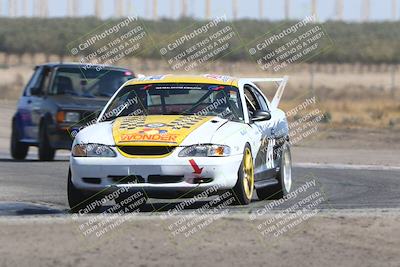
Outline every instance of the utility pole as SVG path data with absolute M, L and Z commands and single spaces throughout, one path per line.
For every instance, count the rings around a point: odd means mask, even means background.
M 151 16 L 151 10 L 150 12 L 151 6 L 151 2 L 148 0 L 147 0 L 145 6 L 145 18 L 150 18 Z
M 101 19 L 102 15 L 102 0 L 94 0 L 95 2 L 95 14 L 96 18 L 97 18 Z
M 41 0 L 35 0 L 33 1 L 33 5 L 32 9 L 33 7 L 32 14 L 33 12 L 33 17 L 40 17 L 40 10 Z
M 259 0 L 259 19 L 262 20 L 263 20 L 264 15 L 263 14 L 264 5 L 263 0 Z
M 336 20 L 342 21 L 343 19 L 343 12 L 344 14 L 343 10 L 344 10 L 343 0 L 336 0 L 335 5 L 336 16 Z
M 45 17 L 44 18 L 48 17 L 48 11 L 49 13 L 48 6 L 48 0 L 42 0 L 41 7 L 41 17 Z
M 285 20 L 289 20 L 290 16 L 290 0 L 285 0 L 284 5 L 284 10 Z
M 397 0 L 392 0 L 392 20 L 395 21 L 397 20 Z
M 157 0 L 153 0 L 153 18 L 154 20 L 158 20 L 158 2 Z
M 23 1 L 22 4 L 22 8 L 23 14 L 21 14 L 25 17 L 28 17 L 29 16 L 28 9 L 28 0 L 21 0 Z
M 361 8 L 362 9 L 361 12 L 361 21 L 364 22 L 368 22 L 370 17 L 370 0 L 363 0 Z
M 134 11 L 133 13 L 133 7 L 132 0 L 127 0 L 126 8 L 126 12 L 127 16 L 129 16 L 133 15 Z
M 71 17 L 76 17 L 78 16 L 78 12 L 79 8 L 78 6 L 79 4 L 77 0 L 68 0 L 68 16 Z
M 8 2 L 8 6 L 9 10 L 8 13 L 9 17 L 16 17 L 17 15 L 18 5 L 17 7 L 18 2 L 14 0 L 9 0 Z
M 211 17 L 211 5 L 210 0 L 204 0 L 206 1 L 205 6 L 205 17 L 206 19 L 210 19 Z
M 311 13 L 312 13 L 311 15 L 318 17 L 317 14 L 317 0 L 311 0 L 312 2 L 312 8 Z
M 186 0 L 181 0 L 181 6 L 182 10 L 181 17 L 187 17 L 187 4 Z
M 170 18 L 173 19 L 175 18 L 175 0 L 170 0 Z
M 121 0 L 115 0 L 114 3 L 114 14 L 115 12 L 114 16 L 117 18 L 123 17 L 124 13 L 123 15 L 123 1 Z
M 233 19 L 236 20 L 237 18 L 238 13 L 237 0 L 232 0 L 232 9 Z

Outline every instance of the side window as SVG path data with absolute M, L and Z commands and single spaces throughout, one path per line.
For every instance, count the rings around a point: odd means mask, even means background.
M 35 69 L 35 71 L 32 76 L 30 80 L 25 88 L 24 92 L 24 96 L 30 96 L 31 94 L 31 89 L 38 86 L 38 83 L 41 79 L 38 78 L 42 75 L 41 74 L 43 69 L 40 67 L 39 67 Z
M 253 113 L 257 110 L 260 110 L 260 103 L 259 103 L 257 98 L 252 89 L 249 85 L 245 85 L 244 90 L 246 101 L 246 105 L 248 109 L 249 113 L 249 117 L 251 118 Z
M 259 92 L 260 91 L 258 91 L 252 87 L 251 89 L 258 101 L 260 105 L 260 109 L 264 111 L 269 111 L 269 109 L 267 103 L 265 99 Z

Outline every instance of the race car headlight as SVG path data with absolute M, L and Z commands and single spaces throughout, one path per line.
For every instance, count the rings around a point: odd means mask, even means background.
M 72 155 L 75 157 L 116 157 L 116 153 L 109 146 L 97 144 L 78 144 L 73 147 L 72 151 Z
M 229 156 L 230 154 L 230 148 L 229 146 L 221 145 L 194 145 L 185 148 L 179 153 L 179 157 L 218 157 Z

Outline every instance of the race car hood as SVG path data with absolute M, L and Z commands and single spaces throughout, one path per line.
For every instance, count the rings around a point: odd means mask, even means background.
M 245 126 L 241 123 L 229 121 L 218 117 L 199 117 L 193 122 L 194 116 L 132 116 L 130 117 L 122 117 L 117 119 L 113 122 L 111 121 L 98 123 L 85 128 L 79 132 L 74 141 L 76 143 L 95 143 L 109 145 L 136 146 L 140 145 L 147 146 L 188 146 L 198 144 L 225 144 L 232 145 L 233 152 L 242 151 L 242 147 L 234 148 L 239 144 L 239 140 L 243 138 L 243 130 Z M 174 126 L 170 125 L 174 122 Z M 176 133 L 176 137 L 172 135 Z
M 188 139 L 196 139 L 198 142 L 203 139 L 210 140 L 211 136 L 214 131 L 210 128 L 217 128 L 224 120 L 218 120 L 212 116 L 180 115 L 150 115 L 148 116 L 130 116 L 117 118 L 113 124 L 112 129 L 112 133 L 114 141 L 117 146 L 178 146 L 188 142 L 185 140 L 190 136 L 192 137 Z M 196 133 L 200 128 L 204 129 L 206 128 L 209 130 L 207 135 Z

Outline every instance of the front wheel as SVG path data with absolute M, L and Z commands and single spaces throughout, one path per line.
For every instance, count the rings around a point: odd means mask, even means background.
M 95 201 L 99 198 L 89 194 L 85 194 L 85 192 L 75 187 L 72 181 L 71 176 L 71 172 L 69 169 L 68 176 L 68 182 L 67 186 L 68 196 L 68 201 L 70 208 L 70 212 L 75 213 L 81 212 L 86 213 L 98 212 L 101 208 L 100 204 Z
M 253 195 L 254 187 L 254 167 L 253 160 L 249 144 L 245 146 L 243 155 L 243 159 L 238 172 L 238 179 L 233 189 L 235 200 L 234 204 L 239 205 L 248 205 L 251 201 Z
M 39 145 L 38 150 L 39 160 L 42 161 L 50 161 L 54 160 L 55 154 L 55 149 L 51 147 L 48 135 L 46 123 L 42 123 L 40 127 L 39 134 Z
M 29 149 L 29 145 L 25 143 L 20 142 L 20 138 L 21 136 L 14 122 L 13 121 L 12 126 L 11 140 L 10 149 L 11 155 L 14 159 L 18 160 L 22 160 L 26 158 Z
M 292 175 L 291 171 L 292 165 L 290 148 L 288 143 L 286 143 L 281 147 L 282 149 L 280 161 L 280 167 L 279 171 L 276 176 L 278 183 L 275 185 L 257 189 L 257 195 L 260 200 L 267 199 L 279 199 L 285 196 L 291 191 L 292 187 Z

